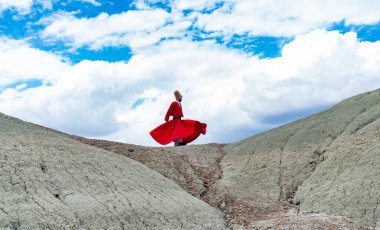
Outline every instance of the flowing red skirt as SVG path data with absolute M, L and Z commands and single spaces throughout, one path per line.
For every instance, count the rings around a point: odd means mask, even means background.
M 182 138 L 182 142 L 189 143 L 196 139 L 201 133 L 204 135 L 206 134 L 206 128 L 207 124 L 198 121 L 187 119 L 182 120 L 174 119 L 169 121 L 162 124 L 151 131 L 150 134 L 154 140 L 163 145 L 168 144 L 178 138 Z

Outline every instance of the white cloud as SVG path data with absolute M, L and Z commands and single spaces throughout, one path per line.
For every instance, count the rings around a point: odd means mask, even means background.
M 28 14 L 32 12 L 32 9 L 33 5 L 41 5 L 43 9 L 47 9 L 51 10 L 53 7 L 52 3 L 58 0 L 0 0 L 0 15 L 2 11 L 10 9 L 13 10 L 17 11 L 19 15 L 14 15 L 13 18 L 18 19 L 18 17 L 27 15 Z
M 214 8 L 217 3 L 224 2 L 223 0 L 190 0 L 192 1 L 186 0 L 163 0 L 165 1 L 159 0 L 136 0 L 132 3 L 136 6 L 137 9 L 150 9 L 155 8 L 158 3 L 164 4 L 172 8 L 172 11 L 194 10 L 200 11 L 201 10 L 211 9 Z
M 211 42 L 194 42 L 177 40 L 165 41 L 153 49 L 141 50 L 133 56 L 128 63 L 120 62 L 115 63 L 86 61 L 73 65 L 66 64 L 54 55 L 31 48 L 25 48 L 20 56 L 33 57 L 37 60 L 50 60 L 40 63 L 35 61 L 34 78 L 39 75 L 41 79 L 56 79 L 49 85 L 26 89 L 8 89 L 0 93 L 0 111 L 34 122 L 68 132 L 91 137 L 122 141 L 135 144 L 156 145 L 149 135 L 150 130 L 162 123 L 168 106 L 174 98 L 172 92 L 177 89 L 184 95 L 183 104 L 185 118 L 199 120 L 208 124 L 208 132 L 206 136 L 202 136 L 194 143 L 219 142 L 231 141 L 250 136 L 254 131 L 271 128 L 277 125 L 263 122 L 267 116 L 293 112 L 323 105 L 335 103 L 349 96 L 380 87 L 380 68 L 378 64 L 380 57 L 380 42 L 358 42 L 355 33 L 340 34 L 336 31 L 329 32 L 318 29 L 304 35 L 297 36 L 295 40 L 284 46 L 281 57 L 272 59 L 262 59 L 222 47 Z M 6 41 L 1 49 L 15 50 L 28 46 L 19 41 Z M 10 68 L 7 72 L 20 79 L 27 77 L 23 72 L 17 72 L 16 68 Z M 5 65 L 16 66 L 23 62 L 14 58 Z M 132 106 L 140 97 L 145 102 L 133 109 Z M 47 65 L 53 66 L 51 70 L 38 72 L 39 68 L 43 69 Z M 0 52 L 0 60 L 6 60 L 5 52 Z M 0 64 L 0 72 L 4 72 L 4 65 Z
M 53 2 L 58 0 L 35 0 L 36 3 L 41 5 L 43 9 L 47 9 L 52 10 L 53 8 Z
M 128 46 L 135 50 L 155 45 L 163 39 L 172 38 L 191 38 L 193 31 L 188 29 L 193 25 L 207 32 L 203 36 L 209 36 L 215 33 L 227 38 L 234 34 L 240 34 L 247 33 L 253 36 L 294 36 L 307 33 L 317 28 L 325 28 L 335 22 L 340 22 L 344 20 L 346 24 L 373 24 L 380 21 L 380 1 L 366 0 L 343 0 L 331 1 L 327 0 L 313 1 L 291 0 L 278 1 L 270 0 L 259 0 L 255 1 L 247 0 L 225 0 L 189 1 L 175 0 L 166 2 L 171 8 L 171 12 L 155 7 L 155 3 L 163 3 L 156 0 L 138 0 L 133 3 L 139 10 L 130 10 L 123 13 L 110 15 L 104 13 L 92 18 L 77 18 L 75 14 L 65 13 L 57 13 L 40 21 L 46 26 L 41 35 L 47 41 L 56 42 L 57 40 L 64 41 L 66 45 L 75 49 L 86 46 L 91 49 L 96 50 L 111 46 Z M 210 13 L 204 12 L 221 5 L 222 6 Z M 194 10 L 189 14 L 184 14 L 183 10 Z
M 0 13 L 5 10 L 10 9 L 12 9 L 16 11 L 21 15 L 25 15 L 31 12 L 32 10 L 32 6 L 35 5 L 41 5 L 43 9 L 47 9 L 52 10 L 53 8 L 53 4 L 54 2 L 58 2 L 58 0 L 0 0 Z M 95 6 L 101 6 L 101 2 L 100 4 L 97 0 L 69 0 L 69 2 L 71 1 L 75 1 L 86 2 L 94 5 Z
M 58 77 L 57 73 L 64 71 L 67 67 L 66 63 L 61 62 L 61 58 L 55 55 L 50 54 L 40 50 L 32 48 L 25 42 L 20 40 L 15 40 L 0 36 L 0 86 L 27 79 L 44 79 L 50 82 L 55 82 Z
M 190 1 L 184 0 L 175 0 L 171 2 L 171 6 L 179 10 L 200 10 L 211 9 L 217 4 L 215 3 L 224 2 L 221 0 L 194 0 Z
M 101 6 L 101 3 L 97 2 L 99 1 L 93 0 L 80 0 L 78 1 L 90 3 L 94 5 L 95 6 Z
M 41 35 L 48 41 L 61 40 L 74 49 L 85 46 L 95 50 L 108 46 L 130 46 L 136 54 L 127 62 L 83 61 L 77 64 L 64 63 L 62 57 L 33 48 L 24 41 L 0 37 L 0 111 L 34 122 L 71 133 L 92 137 L 123 141 L 136 144 L 155 145 L 148 132 L 161 123 L 168 106 L 173 99 L 172 91 L 179 89 L 184 96 L 183 102 L 185 118 L 200 120 L 208 124 L 207 136 L 201 136 L 195 143 L 232 141 L 248 136 L 254 131 L 272 128 L 277 124 L 263 122 L 266 117 L 332 104 L 353 95 L 380 87 L 380 42 L 359 42 L 355 33 L 342 33 L 315 28 L 344 20 L 349 24 L 373 24 L 380 20 L 380 3 L 368 0 L 306 1 L 268 1 L 228 0 L 223 7 L 208 15 L 203 10 L 212 9 L 219 0 L 195 1 L 184 1 L 174 0 L 169 3 L 173 9 L 170 13 L 160 9 L 154 9 L 147 3 L 159 3 L 155 0 L 135 2 L 138 9 L 112 15 L 103 13 L 93 18 L 76 18 L 75 13 L 58 13 L 40 21 L 46 26 Z M 283 47 L 281 57 L 270 59 L 262 59 L 220 46 L 211 41 L 192 42 L 186 37 L 192 33 L 188 29 L 194 21 L 207 31 L 216 31 L 227 36 L 236 33 L 247 32 L 254 35 L 296 36 L 294 40 Z M 0 11 L 12 8 L 25 15 L 29 11 L 33 0 L 9 1 L 0 0 Z M 26 81 L 34 79 L 42 81 L 44 85 L 29 89 Z M 50 0 L 37 0 L 45 8 L 51 8 Z M 132 105 L 139 99 L 145 101 L 134 109 Z M 196 11 L 186 16 L 181 11 L 189 9 Z M 4 89 L 8 84 L 19 83 L 16 87 Z M 96 0 L 82 0 L 98 5 Z
M 47 25 L 42 34 L 45 39 L 60 40 L 65 41 L 67 45 L 76 48 L 87 46 L 91 49 L 97 50 L 105 46 L 123 46 L 127 45 L 134 49 L 155 44 L 163 38 L 182 36 L 182 32 L 191 25 L 189 22 L 178 20 L 174 22 L 172 20 L 174 16 L 161 9 L 143 10 L 129 11 L 119 14 L 110 15 L 103 13 L 94 18 L 77 18 L 71 14 L 57 14 L 41 21 Z
M 308 107 L 317 107 L 322 105 L 331 104 L 350 96 L 380 87 L 380 66 L 375 63 L 380 57 L 380 42 L 359 42 L 355 33 L 341 34 L 337 31 L 328 32 L 320 28 L 305 35 L 297 36 L 294 41 L 284 46 L 281 57 L 273 59 L 262 60 L 257 65 L 248 67 L 249 74 L 244 77 L 246 89 L 242 96 L 241 107 L 250 114 L 259 117 L 276 114 L 302 110 Z
M 0 0 L 0 13 L 5 10 L 10 9 L 14 9 L 20 13 L 24 14 L 29 12 L 30 10 L 31 5 L 33 4 L 33 0 Z
M 345 20 L 346 24 L 373 24 L 380 21 L 380 1 L 368 0 L 337 0 L 333 1 L 327 0 L 312 1 L 296 0 L 285 0 L 281 1 L 269 0 L 258 0 L 254 1 L 248 0 L 227 0 L 223 7 L 209 14 L 196 13 L 197 17 L 197 25 L 208 31 L 222 31 L 226 34 L 242 33 L 247 32 L 253 35 L 288 36 L 296 35 L 308 32 L 316 28 L 324 27 L 334 22 L 338 22 Z

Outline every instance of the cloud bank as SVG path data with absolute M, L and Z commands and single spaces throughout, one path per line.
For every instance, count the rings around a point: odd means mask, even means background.
M 306 1 L 296 0 L 275 1 L 221 0 L 192 1 L 174 0 L 168 1 L 146 0 L 136 0 L 124 11 L 119 9 L 113 12 L 104 10 L 121 3 L 114 1 L 79 0 L 58 1 L 41 0 L 0 1 L 0 15 L 13 14 L 14 18 L 0 27 L 0 111 L 33 122 L 73 134 L 145 145 L 157 145 L 149 135 L 150 130 L 162 123 L 167 109 L 174 97 L 172 92 L 177 89 L 184 95 L 183 104 L 185 118 L 200 120 L 208 124 L 208 132 L 193 143 L 232 142 L 280 125 L 289 120 L 321 110 L 347 97 L 380 87 L 380 41 L 371 42 L 359 39 L 355 31 L 348 29 L 342 31 L 325 29 L 335 24 L 363 26 L 374 25 L 380 21 L 380 2 L 369 0 Z M 84 58 L 74 64 L 65 54 L 100 52 L 107 50 L 121 56 L 125 55 L 125 61 L 111 62 L 112 57 L 104 57 L 103 61 L 91 61 Z M 273 57 L 263 57 L 254 46 L 273 46 L 280 51 L 280 55 Z M 249 44 L 261 37 L 268 37 L 259 43 Z M 18 30 L 14 27 L 23 23 L 25 27 Z M 72 6 L 83 6 L 74 11 Z M 233 45 L 228 45 L 226 41 L 234 41 Z M 21 36 L 26 28 L 25 38 Z M 252 47 L 254 52 L 247 51 Z
M 173 98 L 172 92 L 176 89 L 180 90 L 184 96 L 183 104 L 185 117 L 202 121 L 208 123 L 208 133 L 194 143 L 221 142 L 235 141 L 260 131 L 275 127 L 280 124 L 265 119 L 271 116 L 285 114 L 291 111 L 302 111 L 332 104 L 352 95 L 380 87 L 380 68 L 378 64 L 380 60 L 380 42 L 369 42 L 359 41 L 354 32 L 343 33 L 316 29 L 308 33 L 296 36 L 294 40 L 283 47 L 281 58 L 263 59 L 221 46 L 212 41 L 194 41 L 175 39 L 162 42 L 151 49 L 140 50 L 127 62 L 83 61 L 77 64 L 66 63 L 59 56 L 30 47 L 23 41 L 1 38 L 0 43 L 0 66 L 8 66 L 0 69 L 2 84 L 7 84 L 29 78 L 47 82 L 40 87 L 30 88 L 16 87 L 4 89 L 0 95 L 0 111 L 12 115 L 64 131 L 86 136 L 146 145 L 157 145 L 149 136 L 149 131 L 163 122 L 165 112 Z M 25 59 L 22 63 L 30 63 L 24 68 L 20 68 L 20 60 L 15 57 L 21 57 Z
M 16 0 L 18 1 L 12 0 L 0 0 L 0 13 L 5 10 L 9 9 L 13 9 L 19 12 L 20 13 L 24 14 L 28 13 L 33 2 L 33 0 Z
M 225 1 L 221 7 L 211 13 L 195 13 L 197 20 L 197 25 L 207 31 L 219 31 L 225 34 L 248 33 L 254 35 L 285 36 L 293 36 L 309 32 L 316 28 L 325 28 L 335 22 L 344 21 L 347 25 L 352 24 L 358 25 L 369 24 L 374 24 L 380 21 L 380 1 L 366 0 L 362 1 L 356 0 L 339 0 L 333 1 L 325 0 L 313 1 L 291 0 L 278 1 L 272 0 L 260 0 L 256 1 L 244 0 L 232 0 Z

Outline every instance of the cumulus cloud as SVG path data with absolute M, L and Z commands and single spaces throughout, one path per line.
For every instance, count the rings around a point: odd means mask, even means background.
M 189 27 L 190 23 L 183 20 L 179 20 L 173 21 L 173 16 L 161 9 L 155 9 L 151 10 L 133 10 L 118 14 L 110 15 L 103 13 L 94 18 L 77 18 L 72 14 L 64 13 L 60 13 L 44 19 L 40 22 L 47 25 L 42 33 L 42 37 L 51 41 L 61 40 L 66 42 L 66 45 L 76 48 L 85 46 L 91 49 L 96 50 L 106 46 L 129 46 L 133 49 L 137 49 L 143 47 L 155 44 L 164 38 L 169 38 L 181 36 L 185 29 Z
M 0 13 L 5 10 L 9 9 L 13 9 L 19 12 L 20 13 L 24 14 L 29 12 L 31 7 L 33 3 L 33 0 L 0 0 Z
M 196 33 L 201 37 L 223 36 L 226 40 L 235 34 L 246 34 L 253 36 L 291 37 L 309 32 L 317 28 L 325 28 L 334 23 L 344 22 L 348 25 L 353 24 L 358 25 L 379 23 L 380 19 L 380 2 L 371 0 L 342 0 L 332 1 L 326 0 L 316 1 L 286 0 L 282 1 L 266 0 L 251 1 L 247 0 L 225 0 L 189 1 L 175 0 L 171 1 L 143 0 L 138 0 L 133 3 L 138 10 L 130 10 L 122 13 L 110 15 L 106 13 L 102 13 L 95 17 L 89 18 L 78 18 L 74 13 L 58 13 L 40 20 L 46 27 L 41 33 L 41 37 L 50 42 L 62 41 L 74 50 L 81 47 L 86 47 L 93 50 L 97 50 L 107 47 L 113 47 L 128 46 L 134 50 L 153 46 L 165 39 L 180 38 L 191 38 Z M 156 6 L 159 3 L 165 4 L 172 9 L 167 11 Z M 91 0 L 96 6 L 98 2 Z M 190 14 L 184 12 L 190 10 Z
M 221 31 L 227 34 L 238 34 L 247 32 L 252 35 L 287 36 L 292 36 L 308 32 L 314 29 L 327 26 L 335 22 L 339 22 L 344 20 L 346 24 L 354 24 L 358 25 L 365 24 L 374 24 L 380 21 L 380 2 L 371 0 L 338 0 L 334 1 L 324 0 L 315 1 L 291 0 L 278 1 L 272 0 L 259 0 L 255 1 L 247 0 L 227 0 L 222 7 L 210 13 L 196 13 L 197 25 L 207 31 Z
M 244 78 L 246 88 L 241 101 L 241 108 L 256 117 L 285 113 L 289 111 L 300 111 L 309 108 L 333 104 L 347 97 L 366 91 L 375 89 L 380 86 L 380 68 L 374 61 L 379 61 L 380 51 L 380 42 L 359 42 L 355 33 L 340 34 L 337 30 L 328 32 L 322 29 L 317 29 L 307 34 L 297 36 L 294 41 L 284 46 L 281 58 L 261 60 L 257 65 L 248 67 L 247 74 Z
M 0 36 L 0 84 L 4 85 L 23 80 L 30 79 L 43 79 L 50 82 L 55 82 L 59 77 L 56 73 L 63 72 L 67 67 L 66 63 L 61 62 L 62 58 L 31 47 L 24 41 L 11 39 L 6 37 Z
M 97 2 L 99 1 L 93 0 L 80 0 L 78 1 L 90 3 L 94 5 L 95 6 L 101 6 L 101 3 Z
M 53 7 L 53 2 L 58 0 L 0 0 L 0 14 L 4 11 L 9 9 L 12 10 L 16 11 L 19 15 L 17 16 L 24 16 L 32 12 L 33 10 L 33 6 L 36 5 L 41 5 L 43 9 L 47 9 L 51 10 Z M 16 14 L 13 18 L 17 18 Z
M 198 11 L 205 10 L 209 10 L 214 8 L 217 3 L 221 3 L 225 1 L 221 0 L 194 0 L 190 1 L 186 0 L 163 0 L 165 1 L 159 0 L 136 0 L 132 3 L 139 9 L 150 9 L 155 8 L 158 3 L 164 4 L 173 9 L 171 11 L 194 10 Z
M 47 79 L 52 83 L 33 88 L 22 86 L 3 90 L 0 94 L 0 111 L 31 121 L 67 132 L 86 136 L 146 145 L 156 145 L 149 135 L 150 130 L 162 123 L 167 109 L 173 99 L 173 91 L 177 89 L 184 95 L 183 106 L 185 118 L 199 120 L 208 123 L 208 132 L 206 136 L 202 136 L 193 143 L 224 142 L 235 141 L 253 134 L 258 131 L 272 128 L 280 124 L 266 121 L 265 117 L 308 109 L 311 107 L 331 105 L 345 98 L 380 86 L 380 68 L 378 64 L 380 59 L 380 42 L 359 42 L 354 32 L 342 34 L 337 31 L 329 31 L 318 29 L 306 34 L 297 36 L 294 40 L 284 46 L 281 57 L 270 59 L 262 59 L 220 46 L 211 41 L 195 42 L 180 40 L 169 40 L 161 43 L 153 49 L 139 51 L 127 62 L 83 61 L 77 64 L 66 64 L 57 56 L 29 47 L 21 41 L 8 40 L 0 42 L 2 49 L 9 52 L 0 52 L 2 79 L 7 73 L 24 80 L 27 76 L 15 68 L 22 62 L 14 58 L 5 63 L 9 54 L 22 48 L 22 55 L 14 55 L 29 57 L 28 61 L 37 60 L 44 62 L 33 62 L 33 79 Z M 15 66 L 4 71 L 5 66 Z M 136 101 L 143 102 L 136 105 Z
M 52 10 L 53 8 L 53 1 L 57 1 L 55 0 L 35 0 L 35 3 L 40 4 L 44 10 L 45 9 Z
M 210 9 L 214 8 L 217 3 L 220 3 L 224 1 L 220 0 L 195 0 L 191 1 L 181 0 L 175 0 L 171 2 L 171 6 L 176 9 L 179 10 L 195 10 L 199 11 L 201 10 Z
M 158 145 L 149 137 L 149 131 L 163 122 L 166 110 L 173 98 L 172 92 L 177 89 L 182 92 L 185 118 L 195 119 L 208 123 L 208 134 L 199 138 L 195 143 L 235 141 L 281 124 L 281 120 L 274 121 L 267 118 L 285 114 L 325 107 L 353 95 L 380 87 L 380 42 L 360 42 L 354 32 L 344 33 L 316 28 L 344 20 L 348 24 L 373 24 L 380 20 L 380 3 L 368 0 L 306 1 L 267 1 L 229 0 L 185 1 L 179 0 L 165 1 L 172 9 L 168 11 L 154 7 L 161 1 L 153 0 L 142 0 L 134 2 L 137 9 L 113 15 L 102 13 L 92 18 L 78 18 L 75 12 L 59 12 L 42 19 L 39 23 L 45 27 L 40 34 L 43 39 L 53 44 L 57 41 L 62 41 L 74 50 L 83 47 L 96 50 L 109 46 L 130 46 L 134 54 L 127 62 L 83 61 L 76 64 L 68 63 L 60 56 L 31 47 L 26 41 L 0 36 L 0 111 L 36 123 L 74 134 L 144 145 Z M 280 57 L 265 59 L 219 45 L 213 40 L 191 41 L 192 32 L 223 36 L 246 33 L 251 35 L 294 36 L 294 40 L 284 45 Z M 0 12 L 10 8 L 22 14 L 28 13 L 33 3 L 42 4 L 43 8 L 50 9 L 52 5 L 50 0 L 26 0 L 14 1 L 0 0 Z M 90 2 L 96 6 L 101 3 L 94 0 L 74 0 Z
M 48 85 L 44 85 L 40 87 L 20 90 L 17 88 L 9 88 L 3 91 L 0 96 L 1 106 L 1 111 L 14 115 L 21 118 L 71 133 L 75 133 L 88 136 L 98 136 L 108 134 L 117 131 L 123 124 L 117 122 L 115 113 L 117 109 L 128 102 L 128 95 L 133 94 L 133 84 L 127 84 L 134 81 L 125 75 L 125 63 L 92 62 L 88 61 L 84 61 L 61 72 L 57 71 L 55 75 L 60 76 L 58 80 Z

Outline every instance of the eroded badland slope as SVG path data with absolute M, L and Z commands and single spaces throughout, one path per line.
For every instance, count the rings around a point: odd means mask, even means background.
M 65 135 L 1 114 L 0 115 L 0 229 L 216 229 L 225 229 L 225 222 L 223 213 L 189 194 L 172 181 L 142 164 L 127 157 L 84 144 L 72 139 Z
M 258 228 L 285 227 L 353 229 L 378 228 L 380 219 L 378 205 L 380 197 L 380 89 L 350 98 L 322 112 L 232 144 L 217 144 L 199 145 L 171 148 L 151 148 L 106 141 L 92 140 L 76 137 L 80 141 L 121 154 L 141 162 L 171 179 L 193 195 L 222 210 L 226 215 L 230 227 Z
M 223 229 L 227 227 L 235 229 L 378 229 L 380 225 L 379 201 L 380 195 L 380 89 L 347 99 L 325 111 L 231 144 L 210 144 L 163 148 L 147 147 L 101 140 L 95 140 L 69 135 L 18 120 L 4 115 L 0 115 L 0 140 L 2 144 L 0 151 L 1 171 L 0 225 L 12 228 L 45 227 L 52 228 L 66 226 L 74 228 L 153 229 Z

